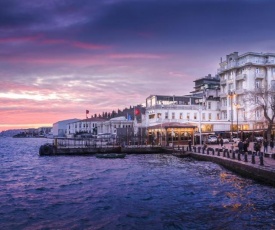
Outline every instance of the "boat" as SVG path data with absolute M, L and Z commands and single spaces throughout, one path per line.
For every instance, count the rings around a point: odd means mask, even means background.
M 179 152 L 173 152 L 172 155 L 177 157 L 182 158 L 189 157 L 190 156 L 190 152 L 185 151 L 181 151 Z
M 100 158 L 113 158 L 111 159 L 118 158 L 125 158 L 126 154 L 122 153 L 103 153 L 105 154 L 100 153 L 95 155 L 97 156 L 95 157 Z

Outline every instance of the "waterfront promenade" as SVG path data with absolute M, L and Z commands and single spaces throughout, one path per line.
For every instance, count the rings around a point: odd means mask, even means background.
M 274 154 L 270 150 L 261 158 L 259 153 L 257 156 L 253 150 L 253 143 L 251 143 L 248 149 L 249 150 L 248 154 L 239 154 L 236 147 L 233 144 L 233 152 L 232 149 L 232 144 L 225 144 L 223 149 L 220 145 L 208 145 L 206 149 L 203 150 L 203 146 L 198 145 L 192 147 L 192 151 L 190 153 L 192 158 L 199 160 L 211 161 L 221 165 L 230 170 L 242 175 L 256 180 L 262 182 L 275 186 L 275 163 Z M 187 149 L 187 146 L 184 148 Z M 260 150 L 263 152 L 263 149 Z

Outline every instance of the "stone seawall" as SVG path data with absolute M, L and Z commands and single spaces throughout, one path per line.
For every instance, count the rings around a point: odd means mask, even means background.
M 192 152 L 190 156 L 197 160 L 208 161 L 210 161 L 216 163 L 232 171 L 241 175 L 270 185 L 275 186 L 275 169 L 271 167 L 267 168 L 266 166 L 262 166 L 232 159 L 214 155 L 210 155 Z

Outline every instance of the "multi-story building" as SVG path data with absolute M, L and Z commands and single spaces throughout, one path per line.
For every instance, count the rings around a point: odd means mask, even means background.
M 97 129 L 99 127 L 101 123 L 106 121 L 106 119 L 98 118 L 86 118 L 88 119 L 79 120 L 71 122 L 66 124 L 66 129 L 67 137 L 72 137 L 77 134 L 85 134 L 83 133 L 90 134 L 96 134 L 101 131 Z
M 191 92 L 191 95 L 181 96 L 150 95 L 146 100 L 146 123 L 144 124 L 147 128 L 151 141 L 152 141 L 158 144 L 186 144 L 188 140 L 195 141 L 195 136 L 199 136 L 202 135 L 201 139 L 205 139 L 207 135 L 221 129 L 220 126 L 219 97 L 219 78 L 209 76 L 195 80 L 195 84 L 194 91 Z
M 76 135 L 77 134 L 89 134 L 94 135 L 108 133 L 116 135 L 118 129 L 122 129 L 133 128 L 133 123 L 135 122 L 131 120 L 127 120 L 125 117 L 121 116 L 123 117 L 118 117 L 110 119 L 110 120 L 99 118 L 89 118 L 82 120 L 80 120 L 73 122 L 67 124 L 67 137 L 72 137 Z
M 245 103 L 246 92 L 262 87 L 269 88 L 272 81 L 275 80 L 275 53 L 258 53 L 250 52 L 239 55 L 237 51 L 226 56 L 224 62 L 221 58 L 220 67 L 218 73 L 220 77 L 220 100 L 221 104 L 220 108 L 221 114 L 221 119 L 225 121 L 228 120 L 232 122 L 231 128 L 235 131 L 240 130 L 252 130 L 264 128 L 264 120 L 263 111 L 260 107 L 256 109 L 254 105 Z M 237 126 L 232 124 L 237 124 Z
M 66 127 L 68 123 L 79 121 L 79 119 L 73 118 L 75 119 L 71 119 L 59 121 L 53 124 L 53 130 L 52 128 L 53 136 L 54 137 L 66 137 L 67 135 L 67 127 Z

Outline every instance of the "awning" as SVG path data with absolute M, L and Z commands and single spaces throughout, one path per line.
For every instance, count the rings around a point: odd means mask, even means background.
M 213 132 L 203 132 L 201 133 L 202 137 L 204 135 L 215 135 L 215 133 Z M 200 133 L 197 132 L 193 135 L 197 136 L 200 136 Z

